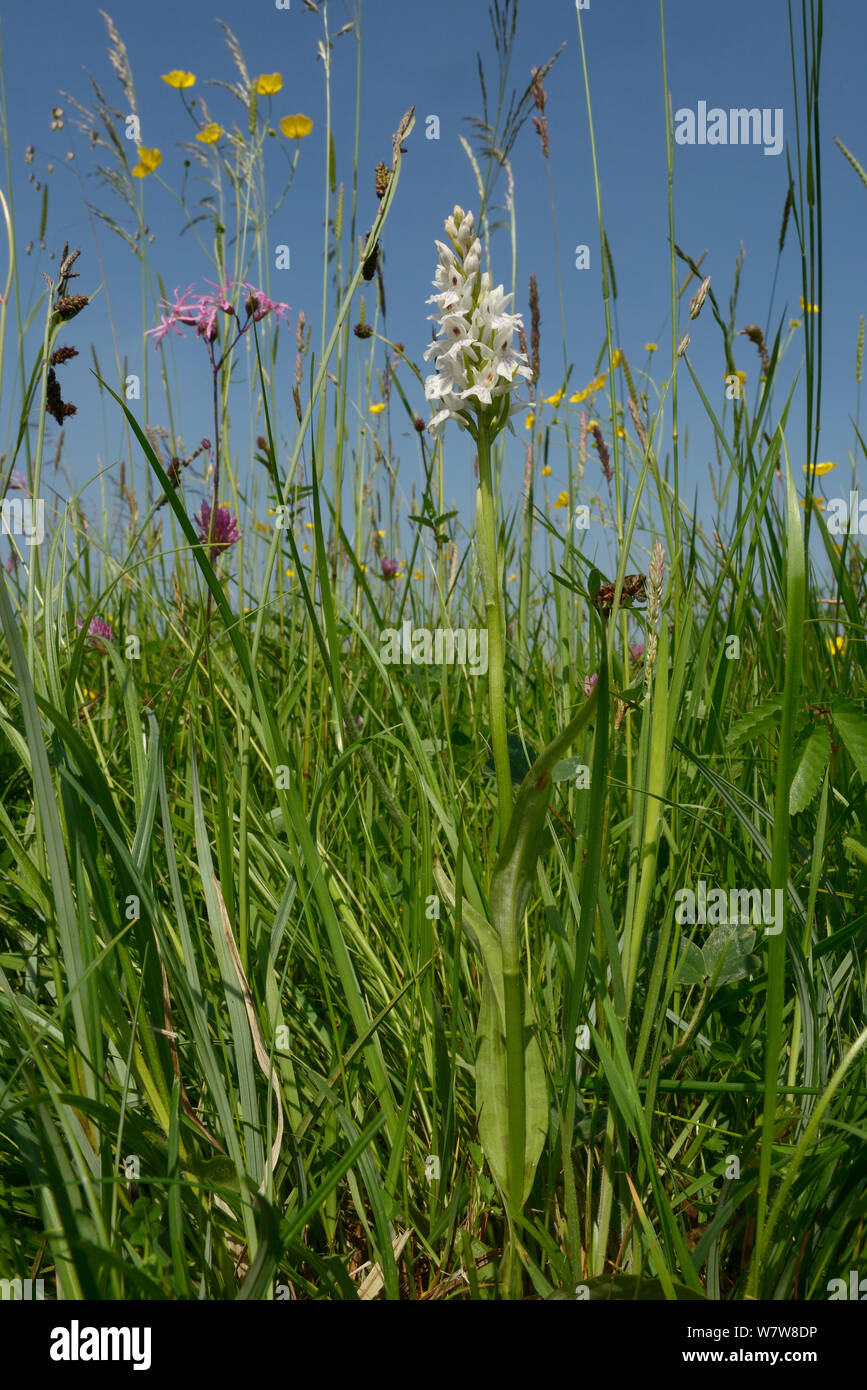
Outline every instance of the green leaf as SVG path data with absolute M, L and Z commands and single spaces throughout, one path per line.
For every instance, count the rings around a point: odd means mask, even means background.
M 507 1190 L 509 1178 L 509 1130 L 506 1044 L 501 1012 L 490 977 L 486 971 L 482 989 L 482 1000 L 478 1028 L 479 1047 L 476 1062 L 476 1086 L 479 1136 L 492 1171 L 499 1185 Z M 546 1138 L 548 1121 L 547 1083 L 542 1054 L 530 1024 L 529 1010 L 525 1007 L 525 1078 L 523 1190 L 520 1197 L 521 1205 L 527 1200 Z
M 849 702 L 843 702 L 832 707 L 832 713 L 835 724 L 840 733 L 846 748 L 862 778 L 867 782 L 867 716 L 864 711 Z
M 513 785 L 519 786 L 523 781 L 535 761 L 537 755 L 532 746 L 528 743 L 524 752 L 524 743 L 518 735 L 508 734 L 507 741 L 511 780 Z M 483 770 L 486 774 L 492 777 L 496 775 L 495 765 L 491 759 L 484 764 Z
M 830 737 L 827 727 L 823 724 L 814 729 L 807 740 L 790 788 L 789 805 L 790 815 L 794 815 L 803 810 L 813 798 L 819 786 L 827 766 L 830 753 Z
M 760 966 L 759 958 L 749 954 L 755 941 L 755 930 L 750 926 L 733 923 L 715 927 L 702 950 L 707 977 L 715 982 L 715 987 L 720 987 L 755 972 Z
M 681 981 L 688 984 L 700 984 L 704 982 L 707 972 L 704 957 L 701 949 L 692 941 L 687 941 L 678 965 L 677 978 Z
M 726 736 L 726 743 L 733 746 L 764 733 L 769 733 L 779 725 L 781 706 L 781 697 L 776 697 L 763 702 L 734 722 L 730 727 Z

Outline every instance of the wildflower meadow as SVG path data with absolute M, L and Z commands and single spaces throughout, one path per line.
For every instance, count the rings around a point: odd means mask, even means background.
M 84 8 L 57 73 L 23 61 L 32 15 L 2 20 L 0 236 L 0 1288 L 5 1299 L 112 1305 L 114 1324 L 148 1321 L 136 1302 L 571 1301 L 615 1308 L 628 1330 L 649 1302 L 686 1308 L 667 1352 L 672 1367 L 720 1326 L 732 1359 L 824 1360 L 815 1304 L 867 1299 L 867 910 L 867 731 L 861 396 L 867 280 L 854 244 L 867 209 L 867 145 L 859 100 L 865 17 L 813 0 L 768 4 L 760 55 L 746 54 L 741 0 L 707 39 L 684 0 L 505 0 L 414 9 L 391 0 L 266 0 L 191 19 L 157 0 L 146 15 Z M 107 1358 L 81 1308 L 53 1329 L 50 1362 Z

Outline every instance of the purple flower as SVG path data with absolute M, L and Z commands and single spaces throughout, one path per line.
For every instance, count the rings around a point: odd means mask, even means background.
M 176 288 L 174 303 L 164 299 L 161 304 L 161 323 L 156 327 L 145 331 L 147 335 L 153 335 L 157 347 L 169 331 L 180 333 L 178 325 L 195 326 L 197 335 L 212 343 L 217 337 L 217 316 L 221 312 L 238 320 L 239 333 L 243 333 L 252 321 L 259 321 L 270 313 L 288 320 L 289 307 L 286 303 L 272 301 L 265 293 L 246 282 L 228 282 L 221 286 L 209 282 L 216 293 L 193 295 L 191 285 L 182 295 Z M 247 320 L 242 325 L 230 297 L 233 287 L 248 291 L 246 300 Z
M 645 649 L 645 644 L 642 642 L 636 642 L 629 645 L 629 650 L 631 657 L 634 662 L 639 662 L 644 655 Z
M 592 693 L 598 681 L 598 673 L 593 673 L 586 676 L 584 680 L 584 695 L 589 697 Z
M 20 490 L 24 492 L 29 496 L 29 490 L 27 484 L 27 480 L 21 472 L 17 470 L 13 470 L 9 484 L 9 490 Z
M 199 540 L 204 544 L 210 541 L 212 552 L 237 542 L 240 537 L 240 532 L 236 521 L 229 508 L 217 506 L 214 518 L 213 535 L 211 535 L 211 507 L 209 501 L 203 501 L 199 514 L 193 518 L 198 530 Z
M 387 580 L 392 580 L 397 574 L 399 570 L 399 562 L 394 559 L 383 558 L 381 562 L 381 573 L 383 578 Z
M 89 623 L 87 632 L 91 645 L 98 650 L 103 650 L 103 640 L 114 641 L 115 635 L 110 625 L 101 618 L 93 617 Z M 77 621 L 77 626 L 80 631 L 84 626 L 84 621 L 79 617 Z

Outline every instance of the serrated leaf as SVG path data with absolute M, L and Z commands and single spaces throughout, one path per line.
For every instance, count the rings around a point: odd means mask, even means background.
M 820 784 L 829 760 L 830 752 L 830 737 L 827 727 L 823 724 L 816 727 L 808 738 L 792 781 L 789 798 L 789 814 L 794 815 L 803 810 L 813 798 Z
M 832 713 L 835 724 L 840 733 L 846 748 L 862 778 L 867 782 L 867 715 L 855 705 L 846 702 L 832 706 Z
M 773 698 L 763 702 L 734 722 L 730 727 L 726 736 L 726 742 L 730 745 L 735 745 L 778 726 L 782 702 L 780 698 Z

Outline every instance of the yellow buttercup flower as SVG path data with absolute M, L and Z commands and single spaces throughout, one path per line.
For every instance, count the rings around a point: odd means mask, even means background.
M 591 383 L 590 389 L 594 391 L 604 389 L 607 377 L 607 373 L 602 372 L 593 383 Z
M 517 576 L 514 574 L 510 574 L 509 577 L 508 582 L 516 582 Z
M 826 462 L 818 463 L 811 469 L 806 465 L 802 466 L 804 472 L 809 472 L 814 476 L 822 476 L 826 474 L 836 467 L 836 462 Z
M 813 508 L 817 510 L 824 511 L 826 506 L 825 500 L 814 495 L 811 500 Z M 806 511 L 806 499 L 802 499 L 800 504 Z
M 616 369 L 621 363 L 623 359 L 622 351 L 618 348 L 616 348 L 613 353 L 612 358 L 612 366 Z
M 304 553 L 309 551 L 309 547 L 307 543 L 303 543 L 302 549 Z
M 563 508 L 569 506 L 569 499 L 568 492 L 564 490 L 560 492 L 554 504 L 554 508 Z
M 193 73 L 182 70 L 173 70 L 166 74 L 162 75 L 162 80 L 170 86 L 176 89 L 184 89 L 192 87 L 195 83 L 196 79 Z
M 842 653 L 845 649 L 846 643 L 845 635 L 839 634 L 834 637 L 827 639 L 827 645 L 830 653 L 834 655 L 838 653 Z
M 819 310 L 819 306 L 815 304 L 807 304 L 803 296 L 800 296 L 800 303 L 802 311 L 806 313 L 817 313 Z
M 279 123 L 280 132 L 287 138 L 299 139 L 308 135 L 313 130 L 313 121 L 307 116 L 300 114 L 283 117 Z
M 555 405 L 555 406 L 559 404 L 564 394 L 562 387 L 557 393 L 544 399 L 544 403 Z
M 137 151 L 139 162 L 131 171 L 133 176 L 143 178 L 155 170 L 162 163 L 162 154 L 157 148 L 149 149 L 142 147 L 138 147 Z
M 413 573 L 413 579 L 417 581 L 422 580 L 424 576 L 422 571 L 414 570 Z
M 626 433 L 622 426 L 617 426 L 616 433 L 619 438 L 624 438 Z
M 574 393 L 569 399 L 571 403 L 580 403 L 587 399 L 589 392 L 589 388 L 585 388 L 583 391 Z
M 542 470 L 542 476 L 545 477 L 550 476 L 552 470 L 549 465 L 545 465 Z
M 295 577 L 295 573 L 294 569 L 288 568 L 285 572 L 286 577 L 293 578 Z
M 202 130 L 197 133 L 195 138 L 200 142 L 209 144 L 214 143 L 223 135 L 224 131 L 222 127 L 218 123 L 214 122 L 205 126 Z
M 590 420 L 587 424 L 587 429 L 591 431 L 598 427 L 598 421 L 594 420 Z
M 525 418 L 525 428 L 530 429 L 533 425 L 535 421 L 535 416 L 533 412 L 530 412 Z
M 385 403 L 380 402 L 372 404 L 369 408 L 370 413 L 375 415 L 379 414 L 386 409 Z
M 648 342 L 643 346 L 648 353 L 652 353 L 658 350 L 658 345 L 652 342 Z
M 275 72 L 271 74 L 261 74 L 256 80 L 254 84 L 254 89 L 258 95 L 265 96 L 275 95 L 282 89 L 283 81 L 281 74 Z
M 314 523 L 307 522 L 306 524 L 305 522 L 305 528 L 309 530 L 314 530 Z

